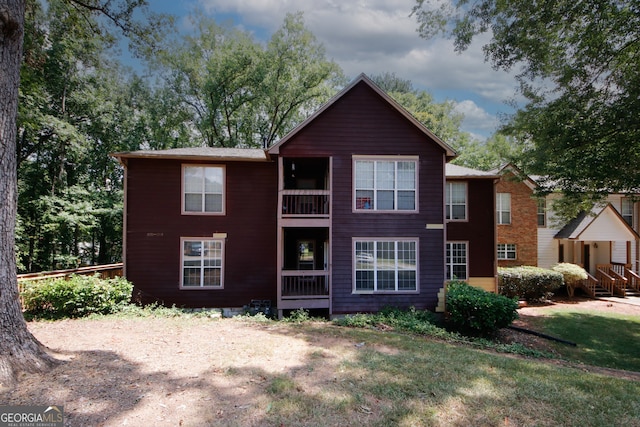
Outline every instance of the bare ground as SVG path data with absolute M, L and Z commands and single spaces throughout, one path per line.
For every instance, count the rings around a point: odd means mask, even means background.
M 352 352 L 357 352 L 360 345 L 346 338 L 338 327 L 325 324 L 323 334 L 305 334 L 282 324 L 246 322 L 239 320 L 185 319 L 131 319 L 110 318 L 98 320 L 68 320 L 53 322 L 30 322 L 29 329 L 62 363 L 47 374 L 24 374 L 14 389 L 0 393 L 0 403 L 11 405 L 63 405 L 67 426 L 139 426 L 262 425 L 261 421 L 269 408 L 280 379 L 290 377 L 301 391 L 311 394 L 320 389 L 331 389 L 342 361 Z M 521 318 L 515 325 L 527 327 L 532 317 L 545 315 L 545 311 L 560 304 L 576 304 L 582 308 L 640 315 L 640 306 L 604 301 L 573 299 L 543 306 L 531 306 L 520 309 Z M 536 348 L 547 349 L 549 344 L 543 339 L 511 331 L 503 337 L 506 341 L 517 341 Z M 640 380 L 640 374 L 594 368 L 597 372 Z M 393 348 L 375 348 L 382 352 L 395 352 Z

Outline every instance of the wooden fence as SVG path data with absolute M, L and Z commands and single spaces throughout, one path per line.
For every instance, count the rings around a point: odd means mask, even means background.
M 91 275 L 98 274 L 102 278 L 109 278 L 118 277 L 123 275 L 123 263 L 91 266 L 82 267 L 74 269 L 61 270 L 33 273 L 19 274 L 17 277 L 19 291 L 21 296 L 25 283 L 49 279 L 63 278 L 67 278 L 73 275 Z M 24 305 L 21 297 L 21 304 Z

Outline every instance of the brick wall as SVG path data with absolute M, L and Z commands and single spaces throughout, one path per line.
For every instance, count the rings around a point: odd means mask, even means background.
M 505 267 L 524 265 L 537 266 L 537 201 L 532 196 L 534 191 L 522 181 L 518 181 L 511 172 L 506 170 L 496 187 L 496 193 L 511 193 L 511 224 L 497 224 L 497 242 L 505 244 L 516 244 L 516 260 L 498 260 L 498 266 Z

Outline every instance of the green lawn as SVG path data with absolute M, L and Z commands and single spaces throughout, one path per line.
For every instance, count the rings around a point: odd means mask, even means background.
M 563 357 L 587 364 L 599 366 L 640 372 L 640 316 L 634 316 L 566 308 L 560 309 L 550 309 L 548 317 L 535 319 L 536 328 L 541 331 L 576 343 L 578 347 L 572 347 L 560 344 L 555 345 L 556 349 Z

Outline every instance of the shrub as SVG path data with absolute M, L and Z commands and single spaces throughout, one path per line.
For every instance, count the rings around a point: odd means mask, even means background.
M 67 279 L 62 278 L 30 283 L 23 293 L 26 311 L 33 315 L 50 318 L 73 317 L 80 317 L 92 314 L 107 314 L 116 312 L 129 303 L 134 286 L 124 278 L 102 279 L 98 276 L 75 275 Z
M 449 283 L 447 290 L 446 304 L 448 313 L 448 323 L 457 331 L 465 334 L 482 335 L 490 335 L 498 330 L 511 324 L 518 316 L 517 310 L 518 306 L 517 300 L 500 295 L 491 293 L 471 286 L 465 282 L 459 281 L 454 281 Z
M 498 268 L 498 288 L 500 294 L 510 298 L 517 298 L 529 301 L 535 301 L 550 298 L 556 290 L 563 286 L 563 278 L 562 274 L 552 270 L 535 267 L 525 266 L 520 267 L 502 268 Z
M 552 265 L 552 270 L 562 274 L 565 285 L 566 284 L 568 293 L 571 298 L 574 293 L 575 286 L 582 280 L 586 280 L 588 276 L 586 270 L 580 266 L 575 264 L 569 263 L 559 263 L 553 266 Z

